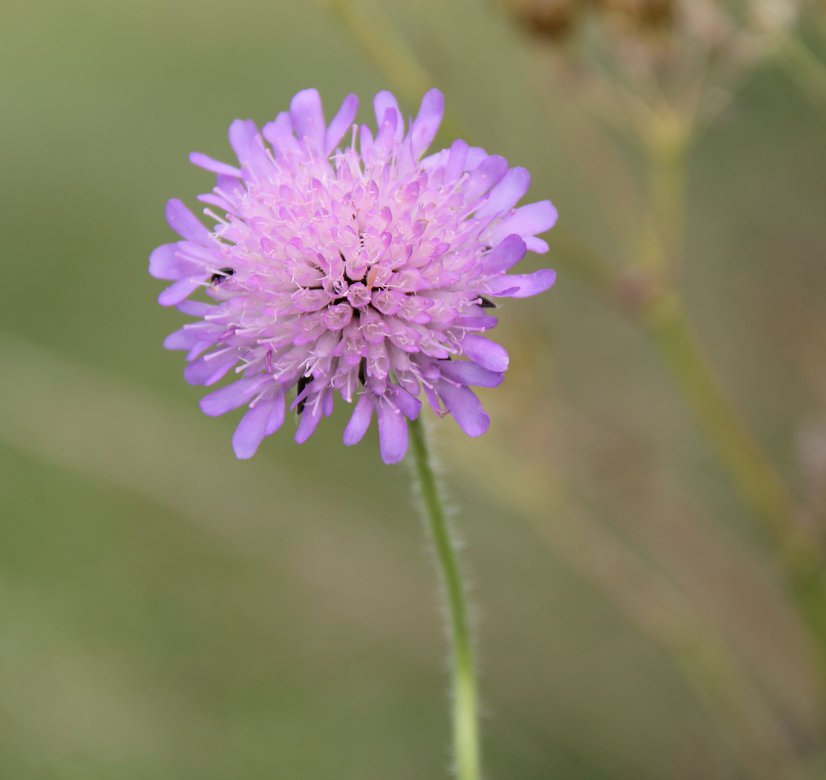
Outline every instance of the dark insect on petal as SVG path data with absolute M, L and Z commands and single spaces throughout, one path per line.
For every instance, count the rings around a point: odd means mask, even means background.
M 217 272 L 212 274 L 210 278 L 210 282 L 212 286 L 218 286 L 228 278 L 235 274 L 235 270 L 230 267 L 223 267 Z
M 311 375 L 299 377 L 297 384 L 297 396 L 300 396 L 304 390 L 313 380 L 314 376 Z M 300 416 L 304 410 L 305 404 L 305 400 L 301 400 L 296 407 L 296 413 Z

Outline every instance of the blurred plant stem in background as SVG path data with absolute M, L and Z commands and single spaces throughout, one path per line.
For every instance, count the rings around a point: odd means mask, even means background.
M 822 675 L 826 680 L 826 593 L 822 559 L 810 530 L 798 522 L 798 514 L 787 488 L 729 400 L 695 338 L 677 296 L 660 293 L 642 311 L 643 321 L 704 428 L 713 442 L 721 459 L 744 498 L 767 522 L 772 539 L 790 573 L 792 590 L 814 639 Z
M 479 780 L 481 773 L 477 683 L 474 665 L 470 620 L 466 590 L 463 583 L 457 553 L 457 544 L 451 534 L 426 438 L 423 421 L 417 419 L 410 422 L 411 452 L 424 515 L 435 550 L 447 602 L 452 646 L 453 688 L 453 736 L 456 777 L 460 780 Z
M 649 289 L 642 297 L 636 312 L 638 321 L 647 330 L 703 428 L 743 499 L 764 523 L 769 541 L 779 552 L 782 562 L 790 573 L 790 583 L 804 620 L 812 633 L 824 690 L 826 694 L 826 577 L 816 535 L 801 523 L 795 502 L 783 480 L 727 395 L 696 338 L 688 320 L 677 280 L 679 255 L 681 250 L 686 157 L 690 148 L 693 117 L 687 117 L 681 124 L 677 114 L 668 114 L 660 123 L 654 122 L 643 139 L 647 146 L 650 175 L 646 208 L 651 220 L 641 243 L 645 251 L 638 257 L 637 266 L 648 278 Z
M 791 592 L 809 631 L 826 693 L 826 577 L 817 537 L 801 524 L 793 497 L 775 467 L 729 397 L 691 329 L 678 282 L 678 262 L 682 244 L 686 165 L 695 130 L 704 123 L 704 95 L 714 86 L 705 66 L 697 81 L 674 106 L 655 88 L 656 99 L 650 105 L 614 82 L 631 122 L 631 129 L 646 151 L 648 177 L 642 233 L 628 269 L 618 272 L 557 227 L 554 232 L 557 260 L 613 300 L 647 333 L 688 404 L 692 407 L 706 436 L 744 502 L 758 516 L 767 538 L 788 574 Z M 369 20 L 362 15 L 362 4 L 354 0 L 329 0 L 347 32 L 356 39 L 409 102 L 414 104 L 433 79 L 386 15 L 372 7 Z M 811 89 L 816 85 L 818 94 L 824 78 L 818 64 L 800 45 L 782 47 L 786 57 L 794 56 Z M 752 52 L 737 65 L 735 84 L 760 61 Z M 772 33 L 773 45 L 781 34 L 792 42 L 791 33 Z
M 379 65 L 400 92 L 407 97 L 424 94 L 431 86 L 429 75 L 406 45 L 403 39 L 392 25 L 379 25 L 364 19 L 358 9 L 348 0 L 323 0 L 333 17 L 352 35 L 356 37 L 360 44 L 374 61 Z
M 645 207 L 647 217 L 635 264 L 641 274 L 641 289 L 630 307 L 637 320 L 648 331 L 685 396 L 695 411 L 744 498 L 764 518 L 781 544 L 797 535 L 794 505 L 784 483 L 728 398 L 693 333 L 680 295 L 679 266 L 683 238 L 685 171 L 691 140 L 691 118 L 682 119 L 678 113 L 671 112 L 662 117 L 655 116 L 643 138 L 647 151 L 648 189 Z
M 795 85 L 826 118 L 826 64 L 821 61 L 798 35 L 790 34 L 785 36 L 778 46 L 777 60 Z
M 380 5 L 375 6 L 368 17 L 357 4 L 349 0 L 321 0 L 333 18 L 346 32 L 349 37 L 354 38 L 408 103 L 418 102 L 425 92 L 434 85 L 431 75 L 386 16 Z M 453 112 L 445 112 L 440 131 L 455 137 L 460 137 L 468 135 Z
M 677 112 L 666 112 L 662 116 L 652 115 L 643 126 L 646 152 L 648 190 L 644 210 L 644 222 L 639 250 L 635 257 L 638 266 L 655 284 L 669 284 L 676 274 L 683 232 L 686 158 L 689 141 L 690 128 Z

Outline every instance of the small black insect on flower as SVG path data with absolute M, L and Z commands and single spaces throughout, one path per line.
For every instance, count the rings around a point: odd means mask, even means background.
M 210 278 L 210 282 L 213 287 L 217 287 L 227 279 L 235 274 L 234 268 L 228 267 L 222 267 L 217 272 L 212 274 Z

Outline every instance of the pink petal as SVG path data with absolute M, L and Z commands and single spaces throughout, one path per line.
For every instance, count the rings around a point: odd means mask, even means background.
M 468 153 L 469 147 L 467 143 L 458 139 L 451 145 L 447 164 L 445 170 L 445 180 L 450 181 L 457 179 L 465 169 L 465 163 Z
M 487 200 L 476 213 L 476 217 L 482 219 L 506 213 L 525 195 L 531 185 L 531 177 L 526 168 L 517 167 L 508 171 L 502 179 L 491 191 Z
M 476 395 L 466 387 L 457 387 L 449 382 L 441 381 L 437 385 L 437 391 L 448 410 L 465 433 L 470 436 L 475 437 L 482 435 L 488 430 L 490 419 Z
M 249 459 L 254 455 L 263 439 L 277 430 L 283 422 L 284 416 L 284 403 L 283 394 L 270 401 L 261 401 L 245 413 L 234 433 L 232 443 L 237 459 Z
M 263 135 L 273 147 L 276 152 L 278 157 L 283 158 L 291 154 L 295 154 L 300 151 L 300 147 L 294 135 L 292 122 L 288 113 L 282 112 L 276 118 L 274 122 L 267 123 L 262 130 Z
M 379 124 L 378 133 L 375 140 L 374 149 L 382 153 L 383 158 L 388 158 L 393 148 L 394 144 L 400 141 L 399 136 L 403 134 L 403 122 L 400 114 L 397 109 L 392 108 L 388 108 L 382 120 Z
M 317 89 L 306 89 L 296 94 L 291 101 L 290 114 L 296 135 L 299 139 L 308 138 L 318 150 L 323 150 L 326 128 L 321 99 Z
M 343 440 L 345 445 L 350 446 L 357 444 L 365 435 L 369 427 L 372 418 L 373 410 L 373 400 L 371 395 L 365 393 L 359 397 L 352 415 L 345 429 Z
M 237 178 L 219 173 L 216 180 L 216 187 L 214 188 L 215 196 L 221 203 L 220 208 L 230 211 L 237 209 L 242 202 L 246 189 L 246 184 Z
M 504 373 L 491 371 L 473 362 L 467 361 L 446 361 L 440 365 L 441 375 L 459 384 L 467 386 L 498 387 L 504 379 Z
M 188 364 L 184 371 L 184 376 L 188 383 L 195 385 L 203 385 L 208 386 L 217 382 L 234 366 L 238 358 L 234 351 L 230 351 L 218 357 L 207 355 Z
M 410 129 L 411 147 L 414 158 L 418 159 L 430 145 L 435 137 L 441 124 L 444 113 L 444 96 L 438 89 L 430 89 L 423 98 L 419 112 Z
M 508 170 L 508 162 L 504 157 L 493 155 L 482 161 L 470 174 L 462 190 L 466 203 L 473 203 L 501 180 Z
M 169 224 L 181 237 L 198 244 L 209 245 L 211 238 L 210 232 L 179 199 L 171 199 L 166 205 L 166 217 Z
M 193 329 L 184 327 L 168 335 L 163 344 L 164 348 L 171 350 L 189 350 L 202 340 L 202 335 Z
M 181 255 L 181 248 L 178 243 L 161 245 L 150 254 L 149 271 L 152 276 L 156 278 L 169 280 L 178 279 L 185 276 L 192 276 L 204 272 L 202 267 L 196 262 Z
M 200 407 L 204 413 L 210 416 L 220 416 L 247 403 L 255 396 L 268 380 L 266 377 L 255 377 L 242 379 L 219 389 L 202 398 L 200 402 Z
M 272 407 L 270 415 L 267 421 L 266 434 L 270 435 L 274 434 L 282 425 L 285 419 L 286 407 L 284 393 L 280 389 L 272 400 Z
M 360 125 L 359 130 L 359 143 L 361 155 L 363 157 L 373 149 L 374 141 L 370 128 L 366 125 Z
M 286 409 L 285 397 L 283 392 L 280 388 L 272 400 L 272 407 L 270 415 L 267 421 L 266 431 L 267 435 L 272 435 L 280 429 L 285 419 Z
M 231 124 L 229 134 L 230 143 L 238 158 L 242 168 L 248 170 L 255 178 L 265 178 L 271 167 L 271 163 L 266 153 L 256 124 L 251 120 L 242 120 L 238 119 Z
M 478 147 L 469 147 L 465 161 L 465 170 L 472 171 L 480 165 L 488 156 L 488 154 L 484 148 Z
M 190 316 L 199 317 L 204 317 L 213 312 L 216 307 L 212 304 L 200 301 L 189 300 L 185 300 L 176 306 L 179 311 Z
M 495 328 L 498 324 L 498 318 L 482 313 L 470 316 L 461 316 L 456 318 L 453 324 L 457 326 L 480 331 L 489 330 Z M 442 357 L 448 357 L 448 355 L 443 355 Z
M 481 258 L 481 264 L 484 270 L 489 273 L 502 273 L 508 270 L 522 260 L 527 250 L 526 243 L 520 236 L 513 234 L 504 239 L 492 250 Z
M 481 336 L 473 334 L 467 334 L 462 341 L 461 346 L 463 354 L 484 368 L 496 372 L 503 372 L 507 370 L 509 363 L 509 356 L 504 347 Z
M 523 206 L 517 209 L 510 215 L 494 226 L 489 233 L 491 243 L 496 244 L 508 235 L 513 234 L 518 234 L 524 237 L 537 235 L 551 229 L 556 222 L 558 214 L 555 208 L 550 201 L 542 201 Z
M 378 416 L 380 448 L 383 461 L 387 464 L 394 464 L 402 461 L 408 449 L 408 430 L 406 418 L 399 409 L 386 402 L 379 402 L 378 407 Z
M 374 107 L 377 124 L 381 132 L 382 126 L 391 114 L 387 113 L 391 110 L 395 113 L 396 121 L 391 131 L 393 134 L 393 140 L 398 143 L 402 140 L 404 133 L 404 128 L 403 115 L 400 109 L 397 101 L 394 95 L 388 91 L 382 91 L 377 93 L 374 99 Z
M 206 170 L 219 174 L 227 175 L 236 178 L 240 178 L 242 174 L 238 168 L 216 160 L 202 153 L 192 152 L 189 158 L 193 164 Z
M 202 277 L 186 277 L 176 282 L 161 293 L 158 298 L 158 302 L 164 306 L 174 306 L 179 304 L 189 295 L 195 290 L 202 285 L 203 281 Z
M 295 441 L 300 444 L 305 443 L 314 433 L 322 417 L 323 408 L 323 403 L 315 403 L 315 397 L 311 401 L 306 404 L 302 413 L 298 428 L 294 437 Z
M 329 155 L 338 145 L 347 132 L 351 129 L 357 113 L 359 105 L 358 95 L 352 94 L 346 97 L 339 110 L 327 129 L 325 137 L 325 154 Z
M 418 417 L 422 405 L 420 401 L 401 387 L 396 387 L 393 396 L 393 401 L 408 419 L 414 420 Z
M 490 293 L 496 296 L 520 298 L 533 296 L 546 291 L 554 284 L 556 277 L 556 271 L 549 269 L 543 269 L 530 274 L 520 275 L 506 275 L 490 280 L 488 284 Z
M 545 254 L 549 249 L 549 244 L 545 241 L 534 236 L 530 236 L 525 239 L 526 246 L 529 251 L 539 254 Z

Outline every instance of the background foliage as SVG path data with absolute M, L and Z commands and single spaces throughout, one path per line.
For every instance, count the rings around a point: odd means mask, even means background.
M 13 780 L 312 778 L 417 780 L 445 776 L 448 762 L 443 637 L 406 471 L 381 465 L 374 435 L 353 451 L 340 445 L 342 415 L 299 449 L 286 432 L 266 442 L 253 463 L 236 462 L 229 443 L 233 420 L 207 420 L 181 376 L 182 358 L 160 346 L 183 317 L 154 303 L 161 286 L 146 274 L 148 252 L 172 237 L 162 217 L 166 198 L 194 199 L 211 181 L 185 160 L 192 149 L 227 158 L 226 128 L 234 117 L 271 118 L 300 87 L 317 86 L 330 107 L 352 90 L 361 94 L 365 120 L 372 92 L 396 88 L 410 113 L 420 85 L 444 88 L 454 127 L 534 173 L 533 198 L 552 197 L 562 215 L 549 258 L 561 275 L 550 295 L 508 306 L 501 330 L 514 366 L 503 388 L 483 396 L 494 417 L 490 435 L 472 442 L 446 420 L 433 426 L 464 537 L 479 615 L 487 776 L 501 779 L 822 778 L 823 691 L 814 644 L 777 545 L 733 481 L 640 315 L 635 236 L 646 223 L 644 153 L 629 135 L 593 111 L 586 64 L 568 75 L 566 58 L 589 41 L 550 42 L 521 32 L 501 5 L 472 0 L 322 5 L 244 0 L 231 4 L 44 0 L 6 8 L 0 36 L 3 304 L 0 310 L 0 767 Z M 731 97 L 690 149 L 679 291 L 690 327 L 729 398 L 793 495 L 794 523 L 820 532 L 826 507 L 825 122 L 819 80 L 780 46 L 718 91 Z M 811 10 L 797 29 L 821 63 L 826 53 L 823 16 Z M 614 281 L 586 272 L 593 255 Z

